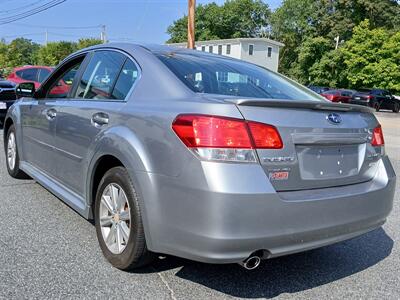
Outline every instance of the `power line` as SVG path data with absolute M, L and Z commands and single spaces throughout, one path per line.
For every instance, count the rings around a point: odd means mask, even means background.
M 34 2 L 29 4 L 30 5 L 26 5 L 15 8 L 10 9 L 6 10 L 0 10 L 0 14 L 4 14 L 16 11 L 20 11 L 22 9 L 26 9 L 24 8 L 29 7 L 37 4 L 46 0 L 38 0 Z
M 0 18 L 0 25 L 8 24 L 9 23 L 22 19 L 26 18 L 44 11 L 61 4 L 67 0 L 52 0 L 45 4 L 35 8 L 19 14 L 12 16 L 4 18 Z

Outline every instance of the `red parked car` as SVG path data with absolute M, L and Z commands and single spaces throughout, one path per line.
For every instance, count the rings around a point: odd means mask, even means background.
M 11 81 L 18 84 L 25 82 L 32 82 L 35 84 L 35 88 L 38 89 L 42 83 L 49 75 L 53 71 L 53 67 L 43 66 L 24 66 L 20 67 L 14 68 L 13 72 L 8 76 L 7 80 Z M 51 94 L 56 95 L 66 95 L 69 91 L 71 86 L 72 80 L 70 83 L 65 77 L 64 80 L 61 80 L 58 86 L 54 88 L 51 92 Z
M 347 90 L 342 90 L 339 89 L 335 90 L 329 90 L 322 93 L 320 94 L 324 97 L 332 102 L 336 102 L 349 103 L 349 102 L 352 97 L 352 95 L 357 91 Z

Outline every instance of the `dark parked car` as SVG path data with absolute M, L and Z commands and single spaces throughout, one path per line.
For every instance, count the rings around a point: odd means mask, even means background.
M 315 92 L 319 94 L 321 94 L 331 89 L 328 87 L 323 87 L 319 86 L 309 85 L 308 88 Z
M 333 89 L 331 90 L 325 91 L 321 93 L 321 95 L 331 102 L 338 102 L 345 103 L 349 103 L 349 102 L 353 95 L 356 91 L 351 90 Z
M 3 122 L 7 112 L 8 108 L 13 104 L 16 99 L 16 87 L 14 83 L 9 81 L 4 80 L 0 80 L 0 126 L 1 126 Z
M 358 93 L 355 93 L 350 101 L 351 104 L 355 104 L 367 106 L 372 107 L 377 111 L 384 109 L 392 110 L 393 112 L 398 113 L 400 109 L 400 101 L 393 96 L 388 90 L 378 89 L 360 89 Z

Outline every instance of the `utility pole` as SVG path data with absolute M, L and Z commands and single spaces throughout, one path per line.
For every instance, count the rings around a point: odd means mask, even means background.
M 101 39 L 103 43 L 107 43 L 106 27 L 106 25 L 101 25 L 102 30 L 101 33 Z
M 45 45 L 49 44 L 48 43 L 48 31 L 46 28 L 45 35 Z
M 196 1 L 194 0 L 188 0 L 188 35 L 187 48 L 192 49 L 196 48 L 195 47 L 195 11 Z

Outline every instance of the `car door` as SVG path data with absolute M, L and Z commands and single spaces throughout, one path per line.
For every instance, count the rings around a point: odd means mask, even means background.
M 37 92 L 37 99 L 24 99 L 20 105 L 22 118 L 23 154 L 23 159 L 41 171 L 54 178 L 56 177 L 55 142 L 55 137 L 57 118 L 57 101 L 61 100 L 51 94 L 53 89 L 57 87 L 59 82 L 63 75 L 70 67 L 71 62 L 69 61 L 57 68 L 57 71 L 44 82 L 42 87 Z M 77 60 L 81 63 L 85 57 L 79 57 Z
M 85 193 L 85 186 L 90 156 L 96 138 L 113 123 L 118 122 L 118 112 L 125 107 L 125 99 L 137 77 L 138 69 L 136 63 L 121 52 L 110 50 L 98 50 L 93 52 L 79 79 L 74 86 L 73 96 L 57 103 L 58 120 L 56 130 L 56 147 L 57 177 L 70 189 L 83 197 Z
M 23 153 L 23 160 L 49 175 L 55 174 L 54 163 L 54 154 L 53 149 L 54 145 L 56 118 L 55 120 L 54 100 L 45 98 L 43 99 L 23 99 L 20 105 L 21 117 L 22 137 L 23 145 L 22 149 Z

